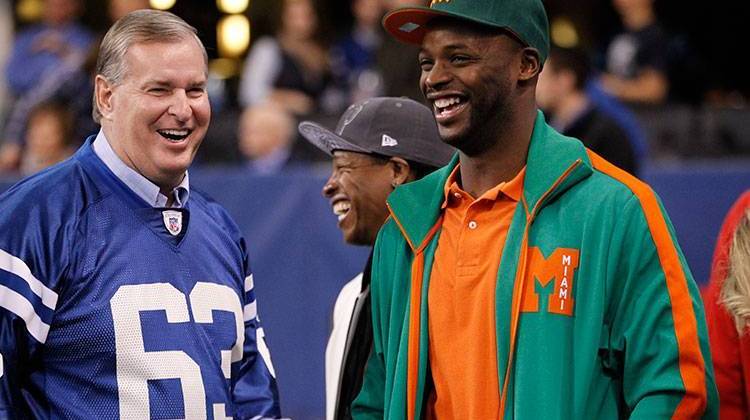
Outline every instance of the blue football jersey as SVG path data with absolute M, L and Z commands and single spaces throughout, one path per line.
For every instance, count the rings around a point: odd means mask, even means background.
M 222 207 L 194 190 L 183 209 L 152 208 L 115 177 L 93 151 L 90 139 L 70 160 L 20 182 L 0 196 L 0 418 L 173 419 L 244 419 L 280 416 L 276 379 L 258 317 L 245 244 L 237 227 Z

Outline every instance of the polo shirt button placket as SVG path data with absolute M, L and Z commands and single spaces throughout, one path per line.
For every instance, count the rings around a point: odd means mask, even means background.
M 468 225 L 469 229 L 473 230 L 477 228 L 477 224 L 476 221 L 472 220 L 473 221 L 470 221 Z

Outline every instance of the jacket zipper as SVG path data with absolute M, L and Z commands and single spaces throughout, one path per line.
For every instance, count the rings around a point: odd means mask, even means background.
M 499 419 L 503 420 L 505 415 L 505 410 L 509 380 L 514 360 L 518 324 L 520 316 L 520 304 L 523 300 L 526 282 L 524 281 L 527 264 L 528 235 L 530 227 L 546 199 L 570 174 L 574 170 L 582 163 L 582 159 L 578 159 L 570 166 L 563 173 L 553 184 L 549 189 L 545 191 L 535 205 L 530 214 L 528 213 L 521 244 L 520 268 L 517 272 L 514 281 L 513 294 L 511 308 L 511 319 L 510 346 L 504 379 L 499 410 Z

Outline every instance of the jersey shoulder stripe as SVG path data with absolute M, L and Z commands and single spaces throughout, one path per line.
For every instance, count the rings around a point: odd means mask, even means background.
M 57 294 L 34 276 L 25 262 L 0 248 L 0 306 L 14 314 L 23 320 L 30 335 L 40 343 L 45 343 L 58 298 Z

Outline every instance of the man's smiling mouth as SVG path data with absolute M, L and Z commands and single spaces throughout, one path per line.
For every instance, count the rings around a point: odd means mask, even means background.
M 433 101 L 433 109 L 436 117 L 440 119 L 444 119 L 458 113 L 465 104 L 466 106 L 466 99 L 459 96 L 445 96 L 447 97 L 438 98 Z
M 186 129 L 165 129 L 161 130 L 156 131 L 163 137 L 172 142 L 179 142 L 183 140 L 189 136 L 192 130 Z
M 333 212 L 338 218 L 339 221 L 343 220 L 347 215 L 351 207 L 351 203 L 348 201 L 342 201 L 335 202 L 332 207 Z

